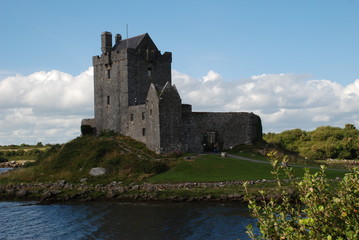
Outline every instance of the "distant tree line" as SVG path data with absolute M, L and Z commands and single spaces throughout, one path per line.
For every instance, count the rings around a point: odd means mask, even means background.
M 52 146 L 53 145 L 49 144 L 44 145 L 40 142 L 39 142 L 35 145 L 24 144 L 18 145 L 14 145 L 0 146 L 0 162 L 4 162 L 10 160 L 8 159 L 13 159 L 13 157 L 24 156 L 31 156 L 24 159 L 35 159 L 45 152 L 44 151 Z
M 21 149 L 20 150 L 16 150 L 0 151 L 0 156 L 8 157 L 13 156 L 37 156 L 43 152 L 44 151 L 42 151 L 38 149 L 33 149 L 25 151 L 26 150 Z
M 346 124 L 344 128 L 325 126 L 319 127 L 313 131 L 304 131 L 300 129 L 287 130 L 281 133 L 270 133 L 264 134 L 263 138 L 267 143 L 276 145 L 282 148 L 292 151 L 297 152 L 301 157 L 312 160 L 325 159 L 331 158 L 334 159 L 359 159 L 359 131 L 351 124 Z

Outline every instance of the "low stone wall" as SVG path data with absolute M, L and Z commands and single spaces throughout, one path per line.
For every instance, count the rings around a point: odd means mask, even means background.
M 10 161 L 6 162 L 1 162 L 0 164 L 0 168 L 15 168 L 22 167 L 26 164 L 28 164 L 28 162 L 27 161 L 21 162 L 13 161 Z
M 193 196 L 190 194 L 187 196 L 177 194 L 176 191 L 186 190 L 193 191 L 201 189 L 212 189 L 214 193 L 218 189 L 236 186 L 240 187 L 245 181 L 212 182 L 214 183 L 197 183 L 193 182 L 169 184 L 153 184 L 149 183 L 125 185 L 121 182 L 114 182 L 107 184 L 100 184 L 92 185 L 84 183 L 73 184 L 62 180 L 55 183 L 31 183 L 9 184 L 0 184 L 0 200 L 35 200 L 44 203 L 72 201 L 86 201 L 105 200 L 130 201 L 134 200 L 139 201 L 224 201 L 235 201 L 244 202 L 244 195 L 239 193 L 234 190 L 229 194 L 216 195 L 210 194 Z M 249 184 L 254 184 L 266 182 L 273 182 L 273 180 L 264 180 L 248 181 Z M 161 194 L 166 191 L 172 194 Z

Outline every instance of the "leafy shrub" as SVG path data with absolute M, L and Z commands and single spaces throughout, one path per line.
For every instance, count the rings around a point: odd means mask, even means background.
M 301 157 L 312 160 L 332 158 L 353 159 L 359 158 L 358 150 L 359 148 L 359 130 L 355 129 L 356 128 L 350 124 L 344 128 L 332 127 L 328 126 L 320 127 L 313 131 L 308 132 L 297 129 L 285 131 L 278 134 L 272 133 L 264 134 L 264 138 L 268 143 L 277 145 L 288 150 L 297 152 Z
M 0 156 L 0 162 L 8 162 L 8 159 L 2 156 Z
M 251 214 L 258 219 L 258 224 L 260 235 L 254 234 L 253 227 L 248 225 L 248 235 L 253 239 L 302 239 L 306 240 L 337 239 L 350 239 L 354 240 L 359 238 L 359 220 L 358 216 L 359 206 L 359 170 L 356 169 L 352 172 L 345 175 L 335 190 L 331 189 L 325 173 L 325 166 L 321 167 L 320 171 L 312 174 L 307 169 L 303 178 L 299 181 L 294 181 L 293 177 L 292 170 L 286 166 L 287 158 L 279 159 L 274 153 L 270 153 L 270 157 L 273 168 L 273 173 L 276 177 L 277 181 L 277 193 L 282 196 L 281 201 L 272 199 L 268 201 L 262 200 L 259 204 L 247 193 L 247 197 Z M 293 202 L 293 198 L 282 188 L 282 183 L 280 175 L 283 171 L 290 180 L 290 186 L 298 195 L 299 202 Z M 266 194 L 262 191 L 263 200 Z M 247 183 L 245 187 L 247 191 Z

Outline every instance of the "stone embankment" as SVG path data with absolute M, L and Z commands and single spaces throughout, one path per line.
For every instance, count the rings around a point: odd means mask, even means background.
M 13 161 L 9 161 L 7 162 L 1 162 L 0 164 L 0 168 L 15 168 L 22 167 L 29 162 L 26 161 L 22 162 Z
M 152 201 L 164 201 L 168 200 L 173 201 L 238 201 L 243 202 L 244 198 L 243 191 L 241 191 L 244 181 L 215 182 L 211 183 L 186 183 L 164 184 L 153 184 L 149 183 L 124 185 L 122 182 L 112 182 L 108 184 L 98 184 L 94 185 L 86 183 L 87 179 L 83 179 L 77 184 L 69 183 L 64 180 L 54 183 L 31 183 L 9 184 L 0 184 L 0 200 L 35 200 L 44 203 L 72 201 L 120 200 Z M 249 181 L 248 184 L 254 184 L 266 182 L 271 182 L 274 180 L 263 180 Z M 205 189 L 211 189 L 211 191 L 204 193 L 200 193 Z M 232 189 L 229 191 L 221 191 L 221 189 Z M 184 195 L 182 191 L 187 191 Z

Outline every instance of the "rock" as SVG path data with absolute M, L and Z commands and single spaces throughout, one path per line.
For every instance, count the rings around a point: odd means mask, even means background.
M 80 180 L 81 183 L 86 183 L 88 179 L 89 178 L 83 178 L 81 179 Z
M 6 192 L 7 196 L 10 197 L 14 197 L 15 195 L 16 194 L 14 189 L 7 189 Z
M 116 195 L 116 193 L 114 191 L 110 190 L 109 190 L 106 195 L 107 200 L 108 199 L 111 199 L 115 197 Z
M 92 168 L 89 173 L 91 176 L 100 176 L 106 174 L 106 170 L 105 168 L 97 167 L 96 168 Z
M 22 198 L 27 196 L 28 192 L 27 190 L 23 189 L 20 190 L 16 192 L 16 197 L 18 198 Z
M 41 200 L 46 199 L 51 197 L 51 195 L 50 191 L 48 191 L 44 192 L 41 196 Z
M 59 180 L 58 183 L 60 185 L 65 185 L 66 184 L 66 180 Z
M 226 152 L 222 152 L 221 155 L 221 157 L 226 158 L 227 157 L 227 153 Z
M 72 184 L 67 183 L 62 187 L 65 189 L 72 189 L 73 188 Z
M 41 195 L 41 199 L 45 199 L 50 198 L 59 194 L 63 191 L 60 190 L 50 190 L 45 192 Z
M 50 190 L 51 195 L 54 196 L 55 196 L 61 193 L 63 191 L 59 190 Z

